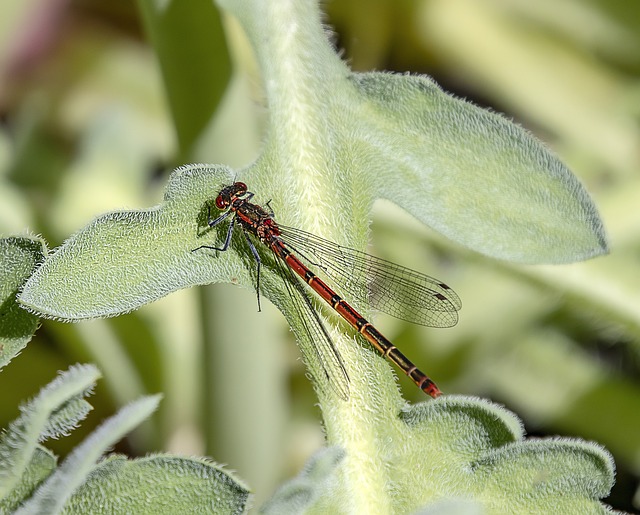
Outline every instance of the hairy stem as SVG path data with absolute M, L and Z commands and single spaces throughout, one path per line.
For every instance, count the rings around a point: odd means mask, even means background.
M 341 138 L 335 115 L 352 96 L 350 83 L 346 79 L 350 72 L 331 47 L 321 23 L 319 9 L 315 0 L 280 0 L 276 2 L 257 0 L 219 0 L 220 4 L 238 18 L 252 43 L 260 66 L 269 109 L 270 129 L 261 163 L 261 169 L 273 170 L 273 176 L 262 180 L 273 192 L 276 209 L 279 203 L 278 192 L 286 199 L 287 212 L 282 214 L 304 228 L 323 236 L 340 240 L 356 248 L 365 246 L 369 220 L 357 210 L 370 205 L 370 200 L 337 200 L 337 191 L 343 199 L 351 194 L 349 186 L 351 170 L 335 165 Z M 344 359 L 350 378 L 350 399 L 346 402 L 328 393 L 319 392 L 329 442 L 345 447 L 347 457 L 342 467 L 351 511 L 361 513 L 390 512 L 390 498 L 387 485 L 391 483 L 383 451 L 389 430 L 396 422 L 392 417 L 403 405 L 389 366 L 369 349 L 364 349 L 342 331 L 332 330 L 332 336 Z

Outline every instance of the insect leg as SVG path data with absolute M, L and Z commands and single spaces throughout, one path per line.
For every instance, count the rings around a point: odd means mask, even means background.
M 260 296 L 260 275 L 261 267 L 262 263 L 256 248 L 249 237 L 249 235 L 245 232 L 244 234 L 248 245 L 255 259 L 257 264 L 256 269 L 256 289 L 258 308 L 259 313 L 261 311 Z
M 193 252 L 204 248 L 208 249 L 220 251 L 226 251 L 229 247 L 235 223 L 235 218 L 230 224 L 227 233 L 225 241 L 222 247 L 217 247 L 209 245 L 202 245 L 191 251 Z M 213 227 L 229 215 L 232 212 L 230 211 L 219 217 L 215 220 L 209 222 L 209 226 Z

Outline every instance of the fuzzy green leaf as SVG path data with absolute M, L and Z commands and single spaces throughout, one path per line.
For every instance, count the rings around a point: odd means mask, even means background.
M 157 407 L 161 397 L 157 395 L 142 398 L 133 402 L 108 419 L 78 446 L 73 451 L 48 479 L 38 488 L 33 496 L 16 512 L 22 515 L 44 513 L 56 513 L 60 511 L 75 491 L 86 479 L 88 475 L 94 468 L 96 462 L 105 451 L 138 425 L 149 416 Z
M 352 74 L 351 81 L 362 97 L 357 109 L 358 131 L 355 136 L 377 182 L 378 193 L 402 206 L 419 219 L 450 238 L 472 249 L 494 257 L 522 263 L 558 263 L 582 260 L 607 252 L 607 245 L 603 227 L 596 208 L 585 189 L 565 165 L 529 132 L 498 114 L 481 108 L 446 93 L 428 77 L 378 73 Z
M 397 457 L 399 465 L 395 477 L 404 496 L 413 498 L 417 504 L 425 505 L 427 498 L 470 499 L 483 505 L 487 513 L 607 513 L 608 509 L 597 500 L 609 494 L 614 481 L 613 461 L 609 453 L 596 444 L 567 439 L 523 439 L 520 421 L 513 414 L 496 405 L 483 400 L 465 397 L 447 396 L 432 402 L 417 405 L 401 415 L 410 430 L 401 441 L 406 441 Z
M 594 500 L 608 495 L 613 485 L 614 466 L 610 454 L 595 444 L 565 438 L 533 440 L 519 442 L 489 453 L 472 464 L 478 483 L 484 488 L 498 492 L 506 488 L 518 493 L 513 498 L 514 511 L 521 511 L 535 506 L 537 513 L 549 513 L 555 510 L 561 513 L 593 513 L 604 511 L 604 507 L 594 502 Z M 497 506 L 499 495 L 496 495 L 493 501 Z
M 313 457 L 298 476 L 278 489 L 274 496 L 261 508 L 260 513 L 268 515 L 279 515 L 305 513 L 309 510 L 314 510 L 321 513 L 322 505 L 329 502 L 329 509 L 336 506 L 331 503 L 333 489 L 336 487 L 336 470 L 344 458 L 344 450 L 338 447 L 330 447 L 321 450 Z
M 24 499 L 28 498 L 36 488 L 55 468 L 57 463 L 57 458 L 52 452 L 38 444 L 33 453 L 31 459 L 18 483 L 7 497 L 0 499 L 0 513 L 12 513 Z
M 71 399 L 50 415 L 47 426 L 41 432 L 41 440 L 54 439 L 69 435 L 71 430 L 77 427 L 78 422 L 84 419 L 93 408 L 85 399 L 78 397 Z
M 128 460 L 120 456 L 111 457 L 98 465 L 71 498 L 62 513 L 204 513 L 237 514 L 245 512 L 250 495 L 247 487 L 222 468 L 203 459 L 189 458 L 166 455 L 157 455 L 133 460 Z
M 610 454 L 596 444 L 568 439 L 524 439 L 520 420 L 512 413 L 488 401 L 460 396 L 445 396 L 433 401 L 419 404 L 404 411 L 394 425 L 377 435 L 390 483 L 382 488 L 388 500 L 389 512 L 398 513 L 455 513 L 483 514 L 524 513 L 539 514 L 562 513 L 603 514 L 610 510 L 598 500 L 608 495 L 613 484 L 613 463 Z M 265 513 L 298 513 L 305 510 L 314 513 L 348 512 L 351 500 L 361 495 L 366 486 L 348 479 L 351 457 L 340 448 L 330 448 L 319 454 L 299 477 L 285 485 L 263 509 Z
M 9 429 L 0 437 L 0 499 L 4 498 L 20 481 L 38 449 L 38 442 L 48 437 L 64 434 L 71 430 L 88 413 L 88 404 L 82 400 L 91 390 L 100 374 L 93 365 L 76 365 L 61 374 L 41 391 L 33 400 L 21 408 L 22 415 L 10 424 Z
M 225 167 L 207 167 L 203 165 L 190 165 L 176 170 L 170 180 L 162 205 L 146 210 L 110 213 L 99 217 L 64 243 L 36 272 L 26 284 L 19 299 L 24 306 L 44 316 L 66 320 L 111 316 L 130 311 L 180 288 L 200 284 L 223 281 L 235 281 L 239 275 L 244 278 L 247 285 L 251 283 L 246 267 L 231 266 L 228 260 L 216 259 L 212 252 L 192 252 L 201 245 L 215 241 L 214 234 L 204 237 L 209 205 L 222 185 L 230 181 L 231 171 Z
M 38 318 L 34 315 L 21 308 L 16 299 L 19 290 L 32 273 L 36 266 L 43 260 L 47 252 L 43 240 L 21 237 L 0 238 L 0 370 L 23 349 L 30 340 L 38 325 Z

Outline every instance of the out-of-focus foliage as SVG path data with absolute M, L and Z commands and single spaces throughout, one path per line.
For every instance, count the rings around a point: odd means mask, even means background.
M 611 254 L 586 263 L 558 266 L 516 267 L 472 254 L 425 229 L 389 204 L 380 203 L 374 222 L 375 253 L 445 280 L 462 296 L 464 306 L 458 327 L 447 330 L 427 330 L 380 318 L 384 331 L 446 391 L 489 396 L 522 415 L 527 430 L 535 434 L 565 434 L 596 440 L 615 453 L 618 481 L 608 505 L 630 510 L 640 471 L 640 357 L 640 209 L 640 5 L 623 0 L 426 0 L 422 2 L 343 0 L 324 4 L 337 42 L 355 70 L 383 69 L 431 74 L 446 90 L 506 113 L 542 137 L 584 183 L 598 205 L 610 238 Z M 207 67 L 207 81 L 219 70 L 218 105 L 207 104 L 209 113 L 193 122 L 205 129 L 199 139 L 180 149 L 165 94 L 172 89 L 164 81 L 135 4 L 89 1 L 31 0 L 0 5 L 0 234 L 41 233 L 53 248 L 96 215 L 116 209 L 156 205 L 175 158 L 240 166 L 255 158 L 261 122 L 259 83 L 235 21 L 223 19 L 235 71 L 229 76 L 227 54 L 219 44 L 222 28 L 204 46 L 220 53 L 193 67 Z M 256 490 L 258 504 L 284 476 L 293 475 L 321 441 L 310 389 L 283 321 L 269 306 L 257 315 L 254 295 L 218 285 L 203 292 L 188 289 L 124 317 L 74 325 L 46 322 L 25 351 L 0 374 L 0 427 L 13 418 L 19 399 L 33 395 L 54 371 L 82 359 L 98 363 L 108 389 L 95 397 L 120 405 L 144 393 L 162 390 L 166 395 L 158 416 L 129 442 L 138 453 L 153 448 L 208 454 L 231 465 Z M 421 397 L 401 378 L 407 397 Z M 113 410 L 107 404 L 95 406 L 100 415 Z

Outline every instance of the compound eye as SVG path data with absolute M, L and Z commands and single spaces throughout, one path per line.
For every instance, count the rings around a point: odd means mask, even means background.
M 247 186 L 245 183 L 241 182 L 236 182 L 235 185 L 235 187 L 237 194 L 243 194 L 247 192 Z
M 219 194 L 215 201 L 215 204 L 217 208 L 221 210 L 227 208 L 229 205 L 229 200 L 220 195 Z

